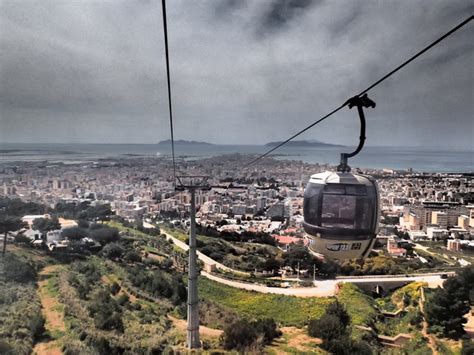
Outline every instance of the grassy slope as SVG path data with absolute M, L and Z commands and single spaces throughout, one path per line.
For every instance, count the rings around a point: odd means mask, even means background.
M 242 316 L 253 318 L 262 318 L 269 317 L 273 319 L 284 326 L 302 326 L 306 324 L 309 319 L 318 318 L 322 315 L 326 306 L 333 300 L 329 298 L 300 298 L 288 296 L 258 293 L 238 289 L 219 284 L 210 280 L 203 278 L 199 278 L 199 292 L 202 299 L 208 300 L 233 310 Z
M 369 325 L 379 313 L 375 306 L 373 299 L 367 295 L 354 284 L 344 283 L 341 287 L 339 294 L 337 295 L 337 299 L 345 306 L 351 318 L 351 323 L 354 325 Z

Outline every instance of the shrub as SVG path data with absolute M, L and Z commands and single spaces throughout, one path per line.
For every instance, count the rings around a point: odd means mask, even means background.
M 41 313 L 37 313 L 30 316 L 29 327 L 31 333 L 34 340 L 36 340 L 40 338 L 45 331 L 45 320 L 42 314 Z
M 326 314 L 336 316 L 340 321 L 344 327 L 347 327 L 350 323 L 351 319 L 345 308 L 340 302 L 336 300 L 336 301 L 330 304 L 326 309 Z
M 132 263 L 135 262 L 141 262 L 142 259 L 140 254 L 137 252 L 133 250 L 130 250 L 125 253 L 124 258 L 127 261 Z
M 113 296 L 114 295 L 115 295 L 119 292 L 121 288 L 120 286 L 117 282 L 113 282 L 110 286 L 110 290 Z
M 224 332 L 221 337 L 221 342 L 224 348 L 228 350 L 234 349 L 240 351 L 245 351 L 250 349 L 255 350 L 260 349 L 265 345 L 270 344 L 274 338 L 281 336 L 282 333 L 277 329 L 277 325 L 273 319 L 262 319 L 251 322 L 245 319 L 241 319 L 234 322 L 224 328 Z
M 7 254 L 4 258 L 4 273 L 6 280 L 12 282 L 22 283 L 35 282 L 37 275 L 36 271 L 31 262 L 26 261 L 12 254 Z
M 119 259 L 123 256 L 124 250 L 122 246 L 116 243 L 110 243 L 103 247 L 102 252 L 101 252 L 103 256 L 109 259 L 114 260 Z
M 247 320 L 238 320 L 238 321 L 226 327 L 223 334 L 221 338 L 221 342 L 224 348 L 228 350 L 235 349 L 243 352 L 246 348 L 251 346 L 257 340 L 257 335 L 252 326 Z
M 329 341 L 341 337 L 345 332 L 345 328 L 337 316 L 325 314 L 324 316 L 319 319 L 315 320 L 311 320 L 308 325 L 308 333 L 310 336 L 320 338 L 324 341 Z

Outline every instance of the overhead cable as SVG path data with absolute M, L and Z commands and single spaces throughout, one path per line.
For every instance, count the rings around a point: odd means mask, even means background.
M 167 78 L 168 100 L 169 115 L 170 127 L 171 139 L 172 159 L 173 169 L 174 185 L 176 185 L 176 164 L 175 160 L 174 137 L 173 120 L 172 105 L 171 88 L 170 71 L 169 58 L 168 37 L 167 22 L 166 11 L 166 7 L 165 0 L 162 0 L 162 11 L 163 19 L 164 39 L 165 46 L 166 68 Z
M 432 48 L 452 34 L 462 28 L 472 20 L 474 16 L 470 16 L 462 22 L 450 30 L 421 50 L 414 55 L 381 78 L 372 84 L 367 88 L 354 97 L 359 97 L 366 93 L 375 87 L 400 70 L 414 60 Z M 267 156 L 274 151 L 308 130 L 331 116 L 349 104 L 350 99 L 340 106 L 324 116 L 305 128 L 293 135 L 289 138 L 279 144 L 253 160 L 249 163 L 244 166 L 246 168 Z

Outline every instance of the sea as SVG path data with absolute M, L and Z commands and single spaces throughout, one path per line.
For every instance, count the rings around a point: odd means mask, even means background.
M 35 144 L 13 143 L 0 143 L 0 164 L 5 163 L 43 161 L 71 164 L 93 161 L 106 158 L 132 157 L 169 157 L 171 152 L 170 146 L 161 144 Z M 410 169 L 420 172 L 436 172 L 469 173 L 474 172 L 474 150 L 453 150 L 430 147 L 423 148 L 417 147 L 383 147 L 367 146 L 355 157 L 349 160 L 350 167 L 355 168 L 406 170 Z M 312 163 L 338 165 L 341 152 L 352 152 L 352 147 L 329 146 L 307 147 L 287 147 L 283 146 L 270 155 L 276 159 L 297 160 Z M 176 144 L 175 149 L 175 157 L 191 160 L 227 154 L 234 154 L 257 155 L 265 152 L 270 148 L 263 145 L 217 145 L 195 144 Z

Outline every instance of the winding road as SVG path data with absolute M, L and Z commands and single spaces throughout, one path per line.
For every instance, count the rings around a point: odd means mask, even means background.
M 337 291 L 337 285 L 340 283 L 371 284 L 375 283 L 420 282 L 426 282 L 428 287 L 435 288 L 442 285 L 444 281 L 441 275 L 451 273 L 435 273 L 412 275 L 365 276 L 355 277 L 340 277 L 333 279 L 313 281 L 315 287 L 295 287 L 291 288 L 271 287 L 259 284 L 232 280 L 213 274 L 201 270 L 201 276 L 228 286 L 255 292 L 277 294 L 300 297 L 330 297 L 336 295 Z M 249 275 L 249 273 L 244 272 L 230 268 L 214 260 L 198 251 L 198 257 L 203 263 L 224 271 L 242 275 Z M 178 247 L 185 251 L 189 249 L 188 245 L 165 231 L 161 232 Z

